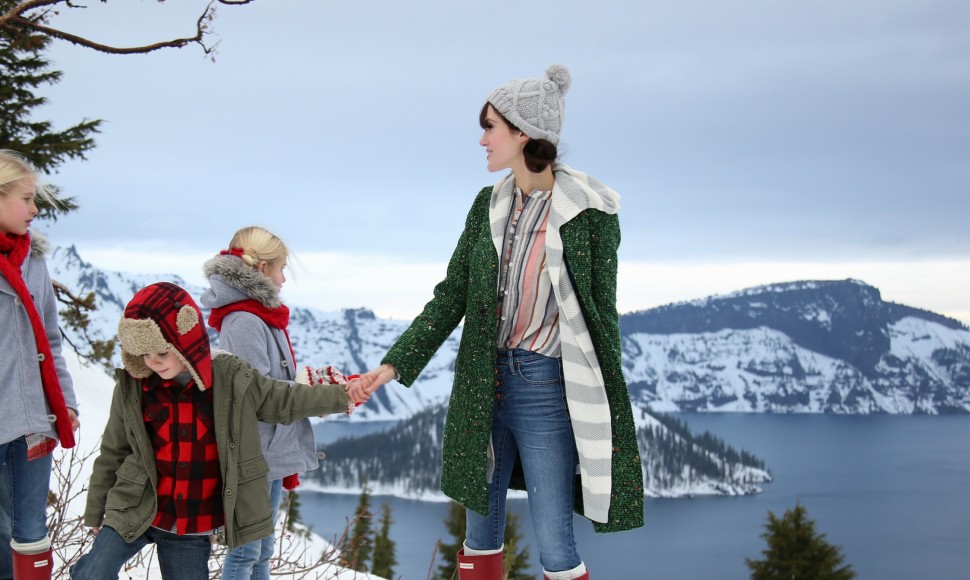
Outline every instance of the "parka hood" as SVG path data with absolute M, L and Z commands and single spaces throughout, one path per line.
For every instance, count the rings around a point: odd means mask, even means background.
M 272 280 L 260 272 L 246 265 L 240 257 L 220 254 L 207 261 L 203 267 L 203 273 L 210 283 L 210 289 L 206 290 L 199 301 L 208 308 L 219 308 L 242 300 L 253 299 L 269 309 L 277 308 L 282 305 L 279 295 L 280 290 Z
M 178 358 L 185 364 L 200 390 L 212 387 L 212 367 L 210 346 L 201 311 L 192 298 L 185 290 L 175 284 L 161 282 L 144 287 L 129 301 L 119 325 L 118 333 L 121 345 L 122 361 L 127 372 L 134 378 L 147 378 L 154 372 L 144 363 L 143 356 L 147 354 L 174 351 Z

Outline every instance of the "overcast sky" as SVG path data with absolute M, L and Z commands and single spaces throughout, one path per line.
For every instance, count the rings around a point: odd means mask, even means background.
M 540 76 L 548 65 L 561 62 L 572 72 L 562 139 L 563 160 L 615 188 L 622 195 L 619 310 L 637 310 L 765 283 L 804 279 L 857 278 L 881 288 L 884 298 L 970 320 L 970 3 L 965 0 L 655 1 L 503 1 L 471 4 L 442 0 L 392 1 L 258 0 L 249 6 L 221 7 L 214 28 L 221 41 L 214 63 L 193 47 L 138 56 L 111 56 L 55 41 L 48 55 L 64 76 L 62 82 L 43 91 L 51 103 L 41 113 L 62 129 L 85 118 L 106 120 L 87 162 L 68 162 L 52 180 L 78 199 L 82 210 L 43 228 L 57 245 L 75 244 L 87 260 L 108 269 L 178 273 L 201 284 L 201 262 L 227 244 L 237 227 L 262 224 L 283 237 L 296 256 L 295 278 L 284 288 L 287 302 L 330 309 L 366 306 L 385 316 L 413 318 L 442 274 L 475 193 L 501 176 L 487 173 L 476 115 L 490 90 L 513 78 Z M 93 2 L 85 9 L 64 10 L 51 23 L 104 42 L 130 46 L 190 34 L 205 2 Z

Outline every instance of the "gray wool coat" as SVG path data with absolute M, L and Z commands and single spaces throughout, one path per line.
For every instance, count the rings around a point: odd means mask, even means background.
M 283 330 L 270 327 L 255 315 L 247 312 L 233 312 L 224 317 L 218 342 L 220 348 L 238 356 L 249 364 L 258 372 L 274 379 L 293 381 L 296 375 L 295 364 Z M 205 263 L 203 271 L 211 286 L 200 298 L 201 304 L 212 309 L 252 298 L 270 309 L 280 306 L 279 291 L 267 277 L 246 265 L 239 257 L 225 255 L 218 255 Z M 259 422 L 258 426 L 263 453 L 269 467 L 269 480 L 275 480 L 296 473 L 301 473 L 317 468 L 319 464 L 312 427 L 309 419 L 304 418 L 289 425 L 277 425 Z
M 5 278 L 0 275 L 0 403 L 0 444 L 7 443 L 28 433 L 40 433 L 56 439 L 57 435 L 49 415 L 50 411 L 45 399 L 38 360 L 38 350 L 27 312 L 14 290 Z M 48 246 L 44 238 L 31 232 L 31 250 L 21 266 L 22 275 L 43 322 L 55 361 L 56 370 L 67 407 L 76 411 L 78 407 L 72 381 L 62 354 L 62 339 L 59 328 L 56 301 L 45 259 Z

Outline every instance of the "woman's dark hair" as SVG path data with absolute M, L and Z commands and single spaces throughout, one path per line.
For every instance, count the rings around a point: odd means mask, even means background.
M 541 173 L 547 167 L 557 160 L 558 152 L 556 145 L 545 139 L 536 139 L 530 137 L 523 149 L 526 167 L 533 173 Z M 491 105 L 487 101 L 481 110 L 479 119 L 481 128 L 485 129 L 486 118 L 488 109 Z M 492 107 L 495 112 L 505 123 L 509 128 L 521 132 L 521 130 L 510 122 L 500 113 Z

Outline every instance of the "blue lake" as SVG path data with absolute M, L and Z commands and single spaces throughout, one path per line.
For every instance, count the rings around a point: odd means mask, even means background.
M 800 502 L 830 543 L 838 544 L 860 579 L 970 579 L 970 417 L 779 415 L 747 414 L 681 414 L 693 432 L 711 431 L 737 449 L 746 449 L 764 460 L 774 477 L 761 494 L 744 497 L 707 497 L 645 501 L 645 528 L 617 534 L 594 534 L 589 523 L 578 516 L 575 521 L 579 551 L 594 578 L 732 580 L 750 577 L 744 558 L 759 558 L 766 542 L 761 538 L 769 509 L 778 516 Z M 447 505 L 377 496 L 372 501 L 375 511 L 384 502 L 392 507 L 392 536 L 397 548 L 396 576 L 408 580 L 427 578 L 436 539 L 451 541 L 442 523 Z M 357 505 L 358 496 L 303 492 L 300 497 L 302 519 L 327 539 L 340 534 Z M 362 432 L 356 425 L 322 423 L 318 432 L 323 445 L 338 436 Z M 526 500 L 511 500 L 510 509 L 520 514 L 525 544 L 534 545 Z M 537 552 L 530 557 L 536 576 L 541 578 Z

